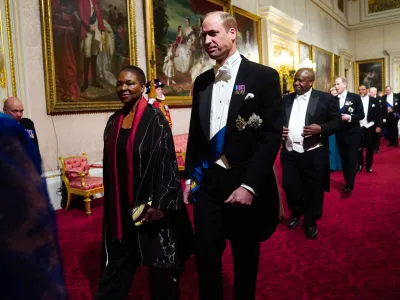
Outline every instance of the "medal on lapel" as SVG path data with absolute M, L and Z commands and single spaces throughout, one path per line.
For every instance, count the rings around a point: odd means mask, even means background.
M 234 95 L 238 96 L 239 95 L 243 95 L 245 92 L 245 85 L 235 85 L 234 91 Z

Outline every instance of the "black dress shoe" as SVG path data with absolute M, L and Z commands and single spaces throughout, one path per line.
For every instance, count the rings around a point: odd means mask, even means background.
M 359 165 L 357 168 L 357 173 L 360 173 L 362 171 L 363 167 L 364 166 Z
M 308 239 L 313 239 L 313 240 L 317 239 L 318 235 L 317 225 L 315 224 L 313 225 L 304 225 L 303 228 L 305 234 Z
M 367 168 L 366 172 L 368 173 L 372 173 L 372 168 Z
M 349 187 L 344 187 L 343 189 L 343 193 L 344 192 L 348 194 L 350 194 L 352 190 L 353 189 L 347 188 Z
M 297 227 L 299 225 L 300 221 L 300 216 L 296 216 L 292 215 L 289 220 L 289 221 L 287 225 L 288 229 L 293 229 Z

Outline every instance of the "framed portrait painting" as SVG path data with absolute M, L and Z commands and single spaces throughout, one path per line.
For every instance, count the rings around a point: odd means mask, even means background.
M 192 86 L 196 77 L 205 71 L 211 68 L 215 65 L 215 61 L 210 59 L 204 49 L 201 34 L 201 25 L 205 15 L 210 12 L 217 11 L 229 11 L 229 3 L 225 1 L 211 0 L 146 0 L 146 28 L 148 72 L 148 78 L 157 78 L 165 85 L 163 89 L 166 97 L 166 101 L 169 106 L 181 106 L 179 107 L 191 106 L 192 101 L 191 94 Z
M 355 83 L 357 87 L 363 84 L 368 88 L 372 87 L 376 87 L 378 91 L 383 91 L 385 87 L 385 67 L 384 58 L 380 58 L 378 59 L 373 59 L 369 60 L 357 61 L 354 63 L 355 71 Z
M 119 70 L 124 66 L 130 64 L 136 64 L 137 60 L 136 56 L 135 19 L 134 8 L 135 2 L 130 0 L 41 0 L 41 9 L 44 61 L 47 109 L 47 114 L 74 113 L 101 111 L 111 111 L 117 109 L 121 106 L 115 91 L 115 86 Z
M 334 69 L 333 80 L 332 82 L 334 82 L 335 78 L 339 77 L 340 75 L 340 56 L 339 56 L 335 54 L 334 53 L 333 60 L 333 65 Z
M 235 18 L 237 22 L 238 29 L 237 36 L 237 47 L 239 51 L 243 56 L 252 61 L 257 63 L 261 63 L 262 59 L 261 26 L 261 18 L 242 9 L 234 6 L 232 8 L 232 13 Z
M 314 86 L 315 88 L 324 92 L 328 92 L 331 87 L 332 87 L 333 81 L 332 79 L 334 75 L 333 62 L 333 54 L 327 51 L 313 45 L 312 48 L 312 55 L 313 61 L 316 65 L 315 76 L 316 78 Z
M 312 52 L 311 45 L 308 44 L 301 41 L 298 41 L 299 47 L 299 60 L 300 64 L 307 60 L 307 59 L 312 60 Z

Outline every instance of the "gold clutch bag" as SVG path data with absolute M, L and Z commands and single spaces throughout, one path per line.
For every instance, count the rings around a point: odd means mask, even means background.
M 143 224 L 143 218 L 145 217 L 147 210 L 151 207 L 152 201 L 149 201 L 149 202 L 139 205 L 128 210 L 129 213 L 133 221 L 135 226 L 139 226 Z

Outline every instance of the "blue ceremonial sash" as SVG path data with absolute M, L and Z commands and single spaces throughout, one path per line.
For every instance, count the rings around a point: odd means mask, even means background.
M 394 112 L 393 110 L 394 117 L 395 116 L 397 119 L 399 116 L 399 114 Z M 389 103 L 387 101 L 387 105 L 392 109 L 393 109 L 393 106 Z
M 222 152 L 226 127 L 226 126 L 219 130 L 210 141 L 209 147 L 210 147 L 209 155 L 207 159 L 203 159 L 195 168 L 191 176 L 191 191 L 193 195 L 197 190 L 200 186 L 201 182 L 203 179 L 203 169 L 208 169 L 213 164 L 222 156 Z M 197 202 L 194 196 L 193 198 L 193 202 Z
M 340 109 L 341 114 L 342 113 L 344 113 L 345 105 Z

